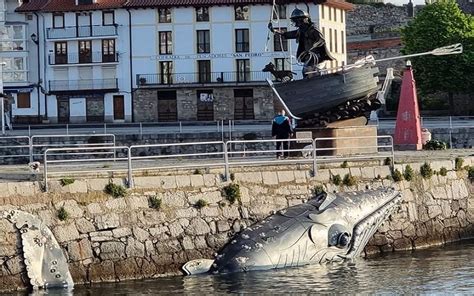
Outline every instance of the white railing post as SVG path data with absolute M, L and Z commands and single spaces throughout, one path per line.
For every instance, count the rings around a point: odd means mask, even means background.
M 229 139 L 231 142 L 232 138 L 232 124 L 230 119 L 229 121 Z
M 47 165 L 47 154 L 48 150 L 47 149 L 44 153 L 44 173 L 43 171 L 44 188 L 45 192 L 48 192 L 48 181 L 47 174 L 48 170 Z
M 66 123 L 66 135 L 69 135 L 68 123 L 67 125 Z
M 229 179 L 229 163 L 227 147 L 227 142 L 225 142 L 223 143 L 224 161 L 224 171 L 225 169 L 224 176 L 226 181 L 230 180 Z
M 141 138 L 143 135 L 143 127 L 141 121 L 139 124 L 139 131 Z
M 132 166 L 132 162 L 131 147 L 128 147 L 128 152 L 127 150 L 128 158 L 128 188 L 133 188 L 134 186 L 133 177 Z
M 182 123 L 183 122 L 179 121 L 179 133 L 182 133 Z
M 312 143 L 313 147 L 313 176 L 316 176 L 317 172 L 317 167 L 316 150 L 316 140 L 318 139 L 313 139 Z
M 450 145 L 450 149 L 453 149 L 452 134 L 452 118 L 453 117 L 449 116 L 449 137 Z
M 107 132 L 106 123 L 104 123 L 104 134 L 108 133 Z
M 32 126 L 28 125 L 28 136 L 31 137 L 31 127 Z

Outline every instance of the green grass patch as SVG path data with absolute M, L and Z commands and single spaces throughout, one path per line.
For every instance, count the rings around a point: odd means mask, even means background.
M 456 157 L 455 160 L 455 170 L 457 171 L 462 170 L 464 161 L 464 159 L 460 157 Z
M 196 207 L 194 208 L 201 209 L 205 207 L 208 206 L 208 202 L 202 199 L 199 199 L 195 204 L 194 206 Z
M 356 177 L 355 177 L 350 174 L 346 174 L 343 179 L 343 181 L 342 181 L 344 185 L 349 186 L 354 186 L 357 184 L 357 180 Z
M 66 177 L 67 178 L 64 178 L 60 179 L 61 186 L 63 186 L 63 187 L 74 183 L 75 181 L 75 179 Z
M 348 168 L 349 166 L 347 161 L 345 161 L 339 166 L 342 168 Z
M 399 182 L 403 180 L 403 178 L 404 178 L 402 173 L 397 169 L 395 169 L 392 173 L 392 178 L 395 182 Z
M 118 185 L 113 183 L 108 183 L 105 187 L 104 191 L 108 194 L 114 197 L 114 198 L 118 198 L 126 196 L 126 190 L 122 185 Z
M 445 167 L 441 167 L 439 173 L 441 176 L 446 176 L 448 171 L 447 170 Z
M 233 204 L 236 202 L 240 203 L 241 195 L 240 188 L 238 184 L 233 183 L 223 187 L 223 192 L 227 200 L 232 204 Z
M 337 175 L 333 175 L 332 177 L 332 181 L 334 185 L 338 186 L 341 185 L 342 181 L 342 179 L 340 175 L 338 173 Z
M 65 208 L 63 207 L 61 207 L 57 212 L 57 216 L 59 220 L 64 221 L 68 219 L 69 218 L 69 214 Z
M 160 210 L 162 206 L 162 200 L 156 196 L 150 196 L 148 199 L 149 208 L 156 209 L 156 210 Z
M 406 165 L 404 172 L 404 176 L 405 180 L 410 181 L 414 180 L 415 174 L 415 173 L 413 169 L 410 165 Z
M 428 179 L 432 177 L 433 175 L 433 171 L 429 163 L 425 162 L 420 168 L 420 173 L 421 175 L 424 179 Z

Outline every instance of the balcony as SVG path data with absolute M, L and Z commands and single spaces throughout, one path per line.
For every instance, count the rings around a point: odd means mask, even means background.
M 118 78 L 113 78 L 111 79 L 93 79 L 71 80 L 53 80 L 49 81 L 49 90 L 52 92 L 68 92 L 81 90 L 87 92 L 87 91 L 96 92 L 103 92 L 118 91 Z
M 139 87 L 153 86 L 154 87 L 165 87 L 185 85 L 187 86 L 192 85 L 196 86 L 203 85 L 221 85 L 225 86 L 232 85 L 248 84 L 252 83 L 260 84 L 265 83 L 267 78 L 272 79 L 270 72 L 254 71 L 250 71 L 248 72 L 219 72 L 197 73 L 172 73 L 168 75 L 156 74 L 138 74 L 136 77 L 137 81 L 136 82 Z
M 81 54 L 77 53 L 72 53 L 65 55 L 61 55 L 49 54 L 48 59 L 49 65 L 73 65 L 77 64 L 102 63 L 114 63 L 118 62 L 118 53 L 113 54 L 109 55 L 105 55 L 101 52 L 93 52 L 92 54 L 88 55 Z
M 117 36 L 117 25 L 95 25 L 93 26 L 82 26 L 76 27 L 76 26 L 60 28 L 47 28 L 47 39 L 60 39 L 81 38 L 96 37 Z

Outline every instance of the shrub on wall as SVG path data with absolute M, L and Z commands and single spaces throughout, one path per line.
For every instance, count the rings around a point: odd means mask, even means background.
M 446 150 L 447 148 L 447 143 L 437 140 L 431 140 L 427 142 L 426 142 L 422 149 L 429 150 Z
M 349 186 L 355 186 L 357 183 L 357 179 L 353 176 L 350 174 L 346 174 L 344 177 L 343 181 L 342 181 L 344 185 Z
M 441 167 L 440 171 L 439 172 L 440 175 L 442 176 L 446 176 L 447 174 L 447 169 L 445 167 Z
M 468 178 L 472 181 L 474 181 L 474 166 L 470 166 L 468 170 Z
M 162 204 L 162 200 L 159 198 L 155 196 L 150 196 L 148 200 L 149 207 L 157 210 L 161 209 Z
M 332 176 L 332 180 L 333 184 L 338 186 L 339 185 L 342 183 L 342 179 L 340 175 L 338 174 L 339 175 L 334 175 Z
M 64 178 L 60 179 L 61 186 L 66 186 L 74 183 L 75 181 L 75 179 L 71 178 Z
M 314 195 L 318 195 L 324 193 L 325 191 L 323 186 L 321 185 L 316 185 L 313 189 L 313 191 Z
M 432 177 L 433 173 L 433 171 L 429 163 L 425 162 L 420 168 L 420 173 L 423 178 L 428 179 Z
M 404 180 L 411 181 L 413 180 L 415 175 L 414 171 L 411 167 L 410 165 L 406 165 L 404 173 L 404 177 L 406 179 Z
M 397 169 L 395 169 L 392 173 L 392 178 L 395 182 L 399 182 L 403 180 L 403 176 L 401 172 Z
M 202 199 L 199 199 L 195 204 L 194 206 L 196 207 L 194 208 L 201 209 L 205 207 L 208 206 L 208 202 Z
M 237 200 L 240 204 L 241 193 L 240 192 L 240 188 L 238 184 L 233 183 L 223 187 L 223 189 L 224 195 L 231 204 L 235 203 Z
M 349 166 L 347 161 L 345 161 L 339 166 L 342 168 L 348 168 Z
M 461 170 L 462 170 L 463 165 L 464 161 L 464 159 L 459 157 L 455 158 L 455 169 L 456 171 Z
M 59 220 L 64 221 L 68 219 L 69 218 L 69 214 L 65 208 L 63 207 L 61 207 L 57 212 L 57 216 Z
M 105 193 L 106 193 L 114 197 L 115 198 L 124 197 L 126 194 L 126 190 L 122 185 L 118 185 L 113 183 L 110 183 L 105 186 Z

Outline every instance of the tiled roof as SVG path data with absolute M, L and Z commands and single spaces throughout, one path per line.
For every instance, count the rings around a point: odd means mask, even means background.
M 159 7 L 192 6 L 232 5 L 257 4 L 273 4 L 273 0 L 97 0 L 96 3 L 88 5 L 75 5 L 75 0 L 31 0 L 26 3 L 24 3 L 15 10 L 18 12 L 41 11 L 49 12 L 62 11 L 72 11 L 95 10 L 121 8 L 136 8 Z M 353 4 L 340 0 L 276 0 L 276 4 L 308 3 L 323 4 L 342 9 L 349 10 L 353 8 Z
M 50 0 L 31 0 L 26 3 L 24 3 L 19 7 L 15 10 L 18 12 L 21 12 L 38 11 Z
M 31 0 L 27 3 L 25 3 L 15 10 L 18 12 L 37 11 L 51 12 L 62 11 L 74 11 L 93 10 L 108 9 L 121 8 L 127 0 L 98 0 L 93 4 L 75 5 L 76 0 Z

